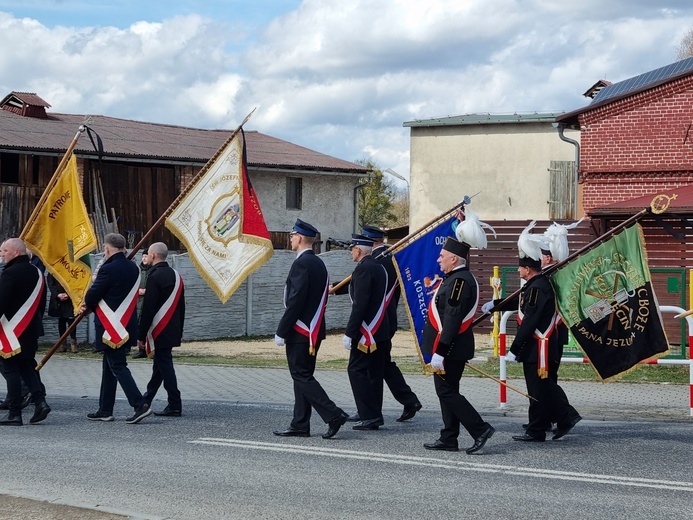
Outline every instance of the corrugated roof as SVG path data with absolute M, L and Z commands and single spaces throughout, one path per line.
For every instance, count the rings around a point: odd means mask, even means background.
M 112 159 L 123 158 L 145 161 L 158 161 L 184 163 L 206 163 L 228 138 L 233 130 L 207 130 L 178 126 L 134 121 L 103 116 L 89 116 L 88 126 L 101 137 L 106 158 Z M 85 120 L 84 115 L 50 113 L 47 119 L 30 118 L 0 109 L 0 150 L 20 150 L 29 153 L 63 153 Z M 254 131 L 245 131 L 249 166 L 285 169 L 324 171 L 344 173 L 366 174 L 365 167 L 343 160 Z M 75 150 L 80 155 L 97 156 L 96 152 L 87 135 L 82 135 Z
M 673 198 L 669 200 L 669 206 L 665 213 L 693 213 L 693 185 L 688 185 L 672 190 L 655 192 L 651 194 L 636 198 L 607 205 L 592 209 L 588 213 L 590 217 L 598 217 L 622 215 L 631 215 L 636 213 L 649 206 L 653 199 L 658 195 L 662 194 Z
M 542 113 L 520 114 L 515 113 L 513 114 L 470 114 L 455 116 L 451 116 L 427 119 L 419 119 L 402 123 L 404 127 L 446 126 L 493 124 L 526 123 L 533 123 L 554 122 L 561 113 Z

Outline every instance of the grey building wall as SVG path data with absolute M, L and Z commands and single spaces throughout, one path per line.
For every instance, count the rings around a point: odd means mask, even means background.
M 359 182 L 360 175 L 331 174 L 326 172 L 314 173 L 299 172 L 283 174 L 275 172 L 251 171 L 251 176 L 269 231 L 289 231 L 298 218 L 311 223 L 320 231 L 323 242 L 322 251 L 325 251 L 325 241 L 330 237 L 344 240 L 349 239 L 355 228 L 355 207 L 354 190 Z M 302 210 L 286 209 L 286 177 L 299 177 L 303 179 Z
M 224 305 L 198 273 L 187 254 L 169 256 L 169 263 L 182 275 L 185 285 L 186 317 L 183 341 L 207 340 L 232 337 L 273 335 L 283 311 L 283 293 L 285 280 L 295 256 L 294 252 L 286 250 L 277 250 L 271 259 L 244 282 Z M 326 265 L 332 283 L 337 283 L 351 274 L 355 265 L 348 251 L 331 251 L 320 255 Z M 333 295 L 329 297 L 325 316 L 328 329 L 343 329 L 347 323 L 351 304 L 348 295 Z M 80 343 L 94 341 L 93 314 L 78 324 L 78 339 Z M 41 342 L 52 343 L 58 339 L 57 319 L 45 316 L 44 323 L 46 333 Z M 400 303 L 399 322 L 401 328 L 409 328 L 409 321 Z M 97 265 L 99 258 L 92 256 L 92 265 Z M 139 254 L 135 259 L 139 264 Z

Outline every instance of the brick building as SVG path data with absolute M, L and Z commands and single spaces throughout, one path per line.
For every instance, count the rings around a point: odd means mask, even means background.
M 693 183 L 693 61 L 692 57 L 614 84 L 603 86 L 587 107 L 558 116 L 556 121 L 570 128 L 580 129 L 581 145 L 579 171 L 583 208 L 588 214 L 599 207 L 647 195 L 669 191 Z

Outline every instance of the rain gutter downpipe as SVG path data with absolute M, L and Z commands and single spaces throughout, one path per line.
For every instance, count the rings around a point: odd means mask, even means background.
M 575 183 L 574 206 L 574 218 L 578 219 L 578 191 L 579 169 L 580 147 L 579 142 L 564 135 L 564 131 L 567 125 L 564 123 L 552 123 L 557 128 L 559 137 L 563 141 L 575 145 Z

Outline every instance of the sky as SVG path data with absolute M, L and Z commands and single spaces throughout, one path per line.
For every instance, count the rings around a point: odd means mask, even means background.
M 577 3 L 546 0 L 259 0 L 242 2 L 235 0 L 112 0 L 105 2 L 74 0 L 0 0 L 0 99 L 12 91 L 34 92 L 48 102 L 53 113 L 91 114 L 200 128 L 233 130 L 253 108 L 258 108 L 245 127 L 349 161 L 365 160 L 409 178 L 409 131 L 402 123 L 418 119 L 484 113 L 497 114 L 571 111 L 585 106 L 589 100 L 581 95 L 600 79 L 616 82 L 675 62 L 681 40 L 693 26 L 693 3 L 689 0 L 583 0 Z

